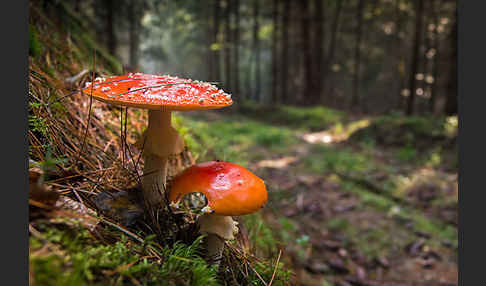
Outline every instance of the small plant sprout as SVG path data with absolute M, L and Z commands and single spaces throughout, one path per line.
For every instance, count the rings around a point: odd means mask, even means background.
M 231 97 L 227 97 L 225 93 L 209 83 L 167 76 L 136 73 L 108 78 L 97 78 L 92 87 L 91 83 L 86 85 L 82 92 L 86 94 L 91 94 L 96 99 L 116 105 L 148 109 L 149 120 L 147 128 L 141 139 L 137 142 L 137 146 L 143 150 L 144 162 L 144 174 L 142 178 L 142 187 L 145 200 L 149 206 L 164 205 L 163 192 L 166 186 L 166 180 L 169 156 L 180 153 L 184 150 L 184 142 L 175 129 L 171 126 L 171 111 L 182 111 L 214 109 L 230 106 L 232 102 Z
M 253 213 L 263 207 L 267 200 L 268 196 L 264 181 L 242 166 L 228 162 L 216 161 L 211 161 L 194 165 L 188 168 L 172 180 L 172 184 L 169 195 L 169 199 L 172 207 L 178 207 L 179 202 L 188 194 L 197 193 L 201 193 L 205 195 L 208 203 L 202 210 L 203 214 L 197 218 L 197 223 L 201 234 L 206 234 L 205 242 L 205 246 L 207 253 L 207 262 L 213 265 L 219 265 L 221 259 L 225 240 L 229 240 L 233 239 L 238 230 L 236 222 L 232 220 L 232 216 L 238 216 Z

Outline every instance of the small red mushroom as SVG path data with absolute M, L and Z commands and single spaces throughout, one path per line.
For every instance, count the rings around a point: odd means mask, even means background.
M 163 203 L 163 191 L 166 186 L 168 156 L 180 153 L 184 150 L 184 142 L 175 129 L 171 126 L 171 112 L 196 110 L 215 109 L 232 105 L 231 96 L 210 83 L 197 81 L 164 75 L 143 74 L 137 73 L 106 78 L 96 78 L 93 83 L 88 82 L 81 93 L 92 94 L 93 98 L 112 104 L 124 106 L 148 109 L 149 117 L 148 126 L 141 140 L 136 144 L 144 149 L 144 175 L 142 179 L 142 187 L 145 199 L 151 207 Z
M 205 241 L 209 263 L 217 265 L 222 257 L 222 252 L 224 245 L 224 240 L 234 239 L 233 234 L 236 226 L 231 216 L 238 216 L 253 213 L 259 210 L 266 203 L 268 196 L 264 181 L 242 166 L 230 162 L 214 161 L 210 161 L 189 167 L 173 179 L 169 195 L 169 200 L 172 206 L 176 207 L 184 196 L 191 193 L 202 193 L 207 197 L 208 205 L 202 209 L 204 213 L 198 218 L 197 223 L 202 234 L 208 234 Z

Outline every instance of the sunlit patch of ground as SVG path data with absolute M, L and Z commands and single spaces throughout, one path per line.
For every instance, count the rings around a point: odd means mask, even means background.
M 308 143 L 313 144 L 319 144 L 317 143 L 326 144 L 337 143 L 348 140 L 348 139 L 352 134 L 360 129 L 368 127 L 370 124 L 370 119 L 362 119 L 345 124 L 344 126 L 340 123 L 335 124 L 332 128 L 322 131 L 303 134 L 301 138 Z
M 258 161 L 255 165 L 256 168 L 272 168 L 279 169 L 286 168 L 292 163 L 297 162 L 298 158 L 294 156 L 289 156 L 287 157 L 283 157 L 278 159 L 270 160 L 264 160 Z

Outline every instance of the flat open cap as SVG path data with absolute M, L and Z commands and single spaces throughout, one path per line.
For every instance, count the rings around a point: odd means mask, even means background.
M 210 161 L 192 166 L 185 170 L 172 180 L 172 186 L 169 195 L 169 201 L 172 203 L 177 203 L 187 194 L 197 192 L 203 193 L 206 197 L 208 201 L 208 205 L 215 215 L 235 216 L 249 214 L 258 211 L 266 202 L 268 197 L 264 181 L 242 166 L 228 162 L 216 161 Z
M 82 92 L 88 95 L 92 92 L 92 96 L 96 99 L 113 104 L 154 110 L 181 111 L 211 109 L 216 109 L 232 105 L 231 95 L 225 93 L 224 91 L 209 83 L 197 81 L 164 75 L 157 75 L 137 73 L 106 78 L 96 78 L 94 83 L 88 82 Z

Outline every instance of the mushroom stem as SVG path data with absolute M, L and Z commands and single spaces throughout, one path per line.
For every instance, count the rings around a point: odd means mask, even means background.
M 209 265 L 219 266 L 220 263 L 222 259 L 222 255 L 224 247 L 224 239 L 213 233 L 208 233 L 204 241 L 204 247 L 206 250 L 206 260 Z
M 150 206 L 160 205 L 164 205 L 163 193 L 166 186 L 166 182 L 168 163 L 168 156 L 179 153 L 184 150 L 184 142 L 175 129 L 171 126 L 171 111 L 149 110 L 149 123 L 142 139 L 138 142 L 138 146 L 144 148 L 144 175 L 142 179 L 142 187 L 145 199 Z
M 168 157 L 161 157 L 151 154 L 144 154 L 144 161 L 145 161 L 142 180 L 142 187 L 145 199 L 149 205 L 153 206 L 164 202 L 163 197 L 163 193 L 165 189 L 168 165 Z
M 227 240 L 234 239 L 235 223 L 231 216 L 223 216 L 212 214 L 202 214 L 198 219 L 197 223 L 201 234 L 207 234 L 207 237 L 205 239 L 204 246 L 206 250 L 206 259 L 208 264 L 212 265 L 219 266 L 220 262 L 222 258 L 222 254 L 224 246 L 224 241 Z

